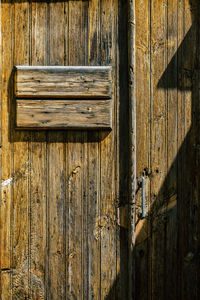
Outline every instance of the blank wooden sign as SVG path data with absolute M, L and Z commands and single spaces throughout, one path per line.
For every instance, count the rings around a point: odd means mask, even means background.
M 112 67 L 78 67 L 36 66 L 17 66 L 15 72 L 15 87 L 16 109 L 16 124 L 17 128 L 30 129 L 66 129 L 111 129 L 112 121 Z

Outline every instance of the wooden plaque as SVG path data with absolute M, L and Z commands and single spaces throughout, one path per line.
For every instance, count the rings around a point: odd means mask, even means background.
M 35 129 L 39 128 L 44 129 L 66 129 L 94 129 L 98 128 L 111 129 L 112 117 L 112 67 L 86 67 L 44 66 L 17 66 L 15 74 L 15 87 L 16 109 L 16 124 L 17 128 L 30 129 Z

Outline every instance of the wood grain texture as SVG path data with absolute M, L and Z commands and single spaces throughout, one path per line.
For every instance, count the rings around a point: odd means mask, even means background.
M 199 50 L 199 2 L 195 0 L 177 1 L 172 0 L 165 2 L 141 0 L 137 2 L 136 18 L 137 30 L 136 63 L 137 69 L 136 75 L 137 95 L 137 173 L 138 179 L 143 173 L 148 181 L 147 199 L 148 215 L 145 220 L 137 219 L 136 240 L 136 299 L 199 299 L 199 259 L 197 258 L 199 239 L 197 234 L 199 223 L 198 217 L 199 213 L 198 197 L 199 193 L 199 174 L 197 170 L 199 165 L 199 157 L 195 145 L 199 145 L 199 122 L 197 118 L 199 111 L 199 94 L 198 90 L 199 82 Z M 139 213 L 141 203 L 141 194 L 138 188 L 136 207 Z M 145 102 L 149 103 L 149 113 L 147 113 Z
M 125 19 L 122 28 L 118 21 L 118 1 L 94 0 L 96 1 L 1 1 L 1 19 L 3 31 L 1 37 L 2 53 L 2 149 L 2 165 L 1 216 L 1 285 L 0 294 L 2 299 L 113 299 L 127 298 L 127 270 L 126 242 L 126 233 L 122 236 L 124 215 L 118 220 L 116 206 L 120 197 L 119 188 L 123 191 L 127 162 L 127 142 L 128 130 L 124 125 L 128 123 L 127 110 L 128 101 L 126 88 L 127 80 L 126 64 L 120 69 L 117 65 L 119 61 L 118 36 L 126 36 Z M 21 66 L 59 69 L 64 67 L 74 69 L 87 65 L 93 70 L 104 70 L 108 79 L 97 73 L 103 84 L 92 94 L 65 97 L 58 95 L 53 101 L 51 96 L 17 96 L 14 100 L 13 71 L 15 65 Z M 36 106 L 43 101 L 43 104 L 49 101 L 61 104 L 65 101 L 76 106 L 75 110 L 81 112 L 81 104 L 90 103 L 99 112 L 108 113 L 106 123 L 114 129 L 112 133 L 99 127 L 99 130 L 84 131 L 74 130 L 63 131 L 61 127 L 54 130 L 16 130 L 14 122 L 15 106 L 21 102 L 27 105 L 32 101 Z M 121 63 L 126 62 L 126 39 L 120 39 L 124 49 Z M 125 73 L 121 94 L 117 92 L 119 85 L 119 71 L 122 78 Z M 120 144 L 120 156 L 116 151 Z M 85 85 L 79 82 L 80 87 Z M 124 128 L 119 129 L 122 123 Z M 122 142 L 119 136 L 123 136 Z M 119 122 L 120 117 L 124 120 Z
M 67 128 L 80 129 L 95 129 L 100 128 L 111 129 L 112 124 L 111 123 L 111 101 L 99 100 L 82 100 L 81 102 L 78 100 L 30 100 L 18 99 L 16 102 L 16 113 L 17 117 L 16 124 L 17 128 L 41 128 L 46 129 L 52 128 L 54 129 L 59 128 L 63 129 Z
M 198 257 L 199 237 L 199 208 L 199 174 L 198 170 L 199 162 L 199 155 L 196 147 L 199 143 L 199 121 L 197 116 L 199 115 L 199 27 L 199 1 L 186 1 L 181 8 L 183 14 L 180 22 L 183 24 L 182 28 L 179 32 L 180 36 L 184 37 L 180 46 L 178 59 L 179 67 L 179 89 L 183 92 L 179 96 L 179 103 L 181 108 L 181 112 L 179 120 L 178 129 L 180 133 L 179 144 L 182 136 L 185 138 L 181 145 L 178 163 L 179 186 L 178 186 L 181 197 L 178 201 L 178 219 L 188 221 L 178 224 L 179 234 L 178 247 L 179 251 L 179 263 L 180 271 L 178 275 L 178 284 L 180 287 L 180 297 L 188 299 L 191 297 L 194 299 L 199 299 L 199 261 Z M 188 56 L 188 50 L 190 54 Z M 181 163 L 183 167 L 181 169 Z
M 128 35 L 123 34 L 127 29 L 129 4 L 133 1 L 121 1 L 118 6 L 118 16 L 115 21 L 121 29 L 116 34 L 116 38 L 119 42 L 116 49 L 116 75 L 116 85 L 115 118 L 115 124 L 116 145 L 115 149 L 116 153 L 115 163 L 115 167 L 117 171 L 115 175 L 115 186 L 116 194 L 114 202 L 115 204 L 117 215 L 116 245 L 117 257 L 117 281 L 113 288 L 115 291 L 115 297 L 118 299 L 129 299 L 129 295 L 130 289 L 126 287 L 131 285 L 127 281 L 127 275 L 130 279 L 131 270 L 132 272 L 131 263 L 129 257 L 131 251 L 129 251 L 129 235 L 131 231 L 129 229 L 129 213 L 130 211 L 128 207 L 130 194 L 129 191 L 130 170 L 129 166 L 130 158 L 128 158 L 130 154 L 129 149 L 131 148 L 125 146 L 129 140 L 130 131 L 128 130 L 129 126 L 129 118 L 127 118 L 129 109 L 130 98 L 129 97 L 129 92 L 127 88 L 127 83 L 129 79 L 129 74 L 126 70 L 128 69 L 128 65 L 127 48 L 123 46 L 128 44 Z M 134 3 L 133 8 L 134 10 Z
M 64 132 L 54 131 L 56 132 L 48 132 L 47 137 L 48 172 L 47 193 L 47 222 L 48 232 L 47 239 L 48 243 L 47 264 L 47 274 L 46 290 L 47 298 L 57 300 L 66 298 L 66 262 L 67 252 L 66 254 L 65 223 L 66 218 L 65 215 L 66 191 L 66 157 L 65 134 Z M 48 65 L 64 65 L 65 49 L 65 25 L 66 21 L 65 16 L 65 9 L 64 2 L 49 1 L 48 8 L 48 20 L 47 29 L 49 36 L 47 49 L 48 53 Z M 58 23 L 58 15 L 60 20 Z
M 87 226 L 84 222 L 85 218 L 87 221 L 87 211 L 83 210 L 85 206 L 83 202 L 84 194 L 88 196 L 88 191 L 83 182 L 87 182 L 87 173 L 85 173 L 87 154 L 84 148 L 84 141 L 88 141 L 84 133 L 77 131 L 75 135 L 73 132 L 69 131 L 67 135 L 69 142 L 67 146 L 67 158 L 68 166 L 67 173 L 68 195 L 68 258 L 68 280 L 67 293 L 69 298 L 83 299 L 88 297 L 85 290 L 85 284 L 87 285 L 88 276 L 85 270 L 85 261 L 87 261 L 87 253 L 84 249 L 84 244 L 83 237 L 87 232 Z M 78 2 L 70 1 L 68 8 L 68 16 L 69 20 L 68 24 L 68 61 L 69 65 L 85 65 L 87 57 L 86 37 L 87 31 L 87 2 L 79 1 Z M 87 197 L 85 200 L 87 206 Z M 83 230 L 85 230 L 85 234 L 84 234 Z
M 74 66 L 70 67 L 62 66 L 47 66 L 43 67 L 39 66 L 30 67 L 16 66 L 15 89 L 15 94 L 17 98 L 35 97 L 69 98 L 89 98 L 94 99 L 98 98 L 103 99 L 107 99 L 111 98 L 112 88 L 112 74 L 111 67 L 85 67 Z
M 150 172 L 150 126 L 150 109 L 151 105 L 150 96 L 150 82 L 151 78 L 150 67 L 150 18 L 149 1 L 145 0 L 143 1 L 136 1 L 136 24 L 137 22 L 136 31 L 136 94 L 137 114 L 136 114 L 137 130 L 137 176 L 138 180 L 141 176 L 145 176 L 146 180 L 146 207 L 148 212 L 150 205 L 150 181 L 147 174 Z M 150 236 L 150 228 L 151 223 L 149 219 L 143 220 L 139 218 L 141 211 L 141 192 L 140 189 L 136 196 L 136 213 L 135 252 L 135 261 L 136 265 L 135 276 L 135 287 L 136 299 L 149 299 L 151 280 L 151 272 L 150 268 L 151 264 L 151 250 L 149 246 L 151 241 Z M 142 102 L 138 100 L 142 98 Z
M 45 287 L 46 283 L 46 272 L 47 268 L 46 265 L 47 243 L 47 142 L 46 144 L 47 134 L 43 131 L 35 131 L 31 132 L 30 153 L 30 164 L 31 168 L 30 181 L 30 212 L 31 210 L 30 219 L 30 266 L 30 291 L 31 299 L 39 299 L 41 300 L 46 298 L 46 291 Z M 36 1 L 31 3 L 31 61 L 30 63 L 34 65 L 45 65 L 47 61 L 47 2 L 40 2 Z
M 12 265 L 15 270 L 12 273 L 12 295 L 13 299 L 21 299 L 28 298 L 30 294 L 30 247 L 30 193 L 29 195 L 30 172 L 29 149 L 30 133 L 15 133 L 12 123 L 11 130 L 11 141 L 19 140 L 19 142 L 13 143 L 13 152 L 12 156 L 13 166 L 13 172 L 16 178 L 13 183 L 12 208 L 11 212 L 12 222 Z M 29 36 L 30 17 L 29 2 L 18 3 L 20 2 L 14 2 L 13 7 L 14 9 L 12 13 L 13 33 L 12 61 L 13 65 L 23 64 L 28 66 L 30 57 L 29 53 L 30 49 Z M 12 90 L 11 91 L 11 97 L 13 97 Z
M 134 300 L 135 296 L 135 256 L 134 252 L 135 248 L 135 197 L 137 181 L 136 176 L 136 99 L 135 95 L 136 90 L 135 79 L 136 75 L 135 74 L 136 67 L 135 62 L 135 27 L 136 29 L 135 20 L 135 1 L 130 1 L 128 7 L 128 61 L 129 81 L 129 86 L 128 84 L 129 91 L 129 265 L 129 298 Z
M 168 89 L 166 110 L 167 116 L 166 132 L 167 154 L 167 165 L 168 175 L 170 171 L 170 176 L 166 176 L 165 182 L 166 187 L 165 199 L 168 213 L 165 231 L 166 251 L 166 261 L 169 263 L 165 263 L 165 276 L 170 277 L 172 280 L 165 282 L 165 291 L 171 291 L 168 295 L 169 300 L 177 299 L 177 273 L 178 269 L 177 264 L 177 239 L 178 235 L 177 218 L 177 190 L 178 174 L 177 170 L 178 164 L 176 158 L 178 150 L 177 142 L 178 138 L 178 109 L 177 111 L 178 103 L 178 89 Z M 174 85 L 178 86 L 177 81 L 178 76 L 177 67 L 177 60 L 178 56 L 177 51 L 178 44 L 177 37 L 178 13 L 177 4 L 177 0 L 171 0 L 168 5 L 167 18 L 168 28 L 167 26 L 168 38 L 166 48 L 168 55 L 168 64 L 171 64 L 171 68 L 168 74 L 168 85 Z
M 116 259 L 116 249 L 117 245 L 116 236 L 115 219 L 116 209 L 114 200 L 116 191 L 115 188 L 115 173 L 114 175 L 116 154 L 115 141 L 115 135 L 112 131 L 106 138 L 102 138 L 104 133 L 101 132 L 102 140 L 100 147 L 100 153 L 101 159 L 105 162 L 101 166 L 101 172 L 100 177 L 101 182 L 100 215 L 100 219 L 101 235 L 100 233 L 101 243 L 101 299 L 108 298 L 115 299 L 117 298 L 116 283 L 117 272 Z M 116 62 L 117 49 L 115 43 L 117 31 L 115 25 L 118 10 L 117 3 L 113 0 L 109 1 L 101 1 L 101 33 L 100 41 L 101 64 L 103 65 L 112 64 L 114 67 Z M 116 85 L 113 85 L 113 93 L 116 98 Z M 115 114 L 115 103 L 113 103 L 114 116 Z M 115 82 L 116 77 L 112 78 Z M 109 36 L 108 32 L 112 33 Z
M 150 151 L 151 155 L 151 170 L 154 175 L 151 179 L 151 193 L 152 219 L 151 218 L 152 234 L 151 244 L 152 250 L 151 254 L 152 256 L 151 266 L 152 286 L 151 284 L 152 292 L 152 299 L 160 299 L 164 298 L 165 292 L 164 288 L 165 286 L 165 281 L 164 277 L 165 273 L 165 244 L 164 246 L 166 220 L 162 214 L 159 214 L 159 208 L 165 209 L 164 200 L 164 190 L 162 187 L 164 180 L 167 174 L 166 131 L 166 113 L 167 91 L 164 89 L 158 89 L 157 85 L 161 75 L 167 66 L 166 61 L 166 43 L 167 21 L 166 17 L 167 15 L 167 6 L 164 6 L 162 2 L 154 1 L 151 2 L 151 21 L 154 26 L 152 26 L 151 37 L 152 48 L 151 51 L 152 71 L 151 80 L 151 145 Z
M 184 176 L 185 166 L 184 162 L 185 158 L 185 145 L 182 145 L 184 139 L 186 134 L 185 129 L 185 93 L 181 91 L 178 91 L 178 124 L 177 128 L 178 132 L 177 145 L 178 143 L 178 149 L 182 149 L 181 153 L 177 159 L 178 169 L 178 182 L 177 189 L 179 199 L 185 199 L 184 195 L 185 193 L 186 185 L 185 187 Z M 182 224 L 178 224 L 178 233 L 180 237 L 178 241 L 178 245 L 176 246 L 181 247 L 179 251 L 180 255 L 178 259 L 178 268 L 181 271 L 177 273 L 177 282 L 178 290 L 177 288 L 178 296 L 180 299 L 184 297 L 184 292 L 183 285 L 184 287 L 183 272 L 182 273 L 183 266 L 184 256 L 183 252 L 186 252 L 181 248 L 184 246 L 180 246 L 186 237 L 184 228 L 182 231 Z M 181 45 L 186 33 L 185 28 L 185 17 L 184 19 L 185 11 L 185 3 L 181 2 L 178 6 L 178 22 L 177 26 L 178 36 L 178 45 Z M 178 57 L 178 85 L 181 86 L 183 85 L 182 65 L 183 67 L 184 54 L 182 50 L 181 50 Z M 184 200 L 182 206 L 180 201 L 177 202 L 178 218 L 187 220 L 187 216 L 183 207 L 185 204 Z M 183 170 L 181 167 L 182 164 Z
M 8 3 L 3 9 L 3 11 L 1 7 L 1 13 L 4 17 L 1 26 L 1 33 L 4 32 L 2 36 L 1 45 L 1 53 L 5 54 L 1 56 L 0 60 L 1 68 L 1 76 L 0 80 L 1 84 L 1 150 L 1 195 L 0 218 L 0 264 L 1 268 L 0 277 L 0 294 L 2 299 L 11 299 L 11 278 L 12 266 L 11 259 L 12 255 L 11 236 L 12 236 L 11 231 L 12 222 L 11 215 L 11 210 L 12 202 L 11 204 L 12 194 L 12 185 L 9 179 L 12 177 L 13 170 L 12 167 L 12 146 L 10 142 L 10 133 L 9 129 L 10 125 L 9 110 L 7 109 L 8 105 L 9 91 L 7 87 L 7 83 L 9 80 L 12 70 L 11 48 L 12 50 L 11 33 L 12 24 L 11 22 L 12 8 L 12 4 Z
M 106 101 L 79 101 L 75 98 L 92 99 L 107 99 L 111 98 L 112 90 L 111 67 L 67 67 L 63 66 L 41 67 L 26 67 L 16 66 L 15 90 L 16 102 L 16 124 L 17 128 L 76 128 L 74 129 L 104 128 L 111 129 L 112 117 L 111 111 L 112 107 L 110 102 Z M 53 98 L 66 99 L 62 101 L 42 101 L 43 98 L 48 99 L 48 97 Z M 77 101 L 67 101 L 66 98 L 73 98 Z M 38 100 L 30 100 L 30 98 L 37 98 Z
M 88 188 L 88 217 L 88 224 L 87 228 L 89 237 L 87 241 L 88 245 L 88 259 L 87 263 L 88 267 L 88 286 L 89 286 L 87 299 L 92 300 L 94 297 L 98 300 L 100 300 L 101 288 L 101 279 L 100 275 L 101 271 L 101 255 L 100 224 L 100 184 L 99 186 L 100 178 L 100 164 L 101 160 L 100 155 L 100 143 L 99 139 L 100 133 L 99 131 L 94 131 L 92 136 L 88 138 L 88 178 L 87 182 Z M 100 0 L 95 0 L 93 1 L 89 1 L 88 14 L 88 65 L 98 65 L 100 58 L 99 48 L 100 38 Z M 94 142 L 93 139 L 97 141 L 98 142 Z

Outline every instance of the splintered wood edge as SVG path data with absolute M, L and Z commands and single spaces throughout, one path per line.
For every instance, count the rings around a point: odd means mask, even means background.
M 47 69 L 52 70 L 57 69 L 57 70 L 61 69 L 61 70 L 65 69 L 70 71 L 71 70 L 90 70 L 107 70 L 112 71 L 112 66 L 34 66 L 22 65 L 18 65 L 13 67 L 17 70 L 24 70 L 28 69 L 33 70 L 40 70 Z

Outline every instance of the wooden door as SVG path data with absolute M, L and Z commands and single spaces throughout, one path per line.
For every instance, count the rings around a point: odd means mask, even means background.
M 128 106 L 127 75 L 127 6 L 126 1 L 109 0 L 51 1 L 1 0 L 1 15 L 0 71 L 1 81 L 1 131 L 0 135 L 1 171 L 1 207 L 0 214 L 1 226 L 0 265 L 1 299 L 128 299 L 128 242 L 127 233 L 128 169 Z M 16 112 L 14 92 L 14 68 L 18 66 L 112 66 L 112 130 L 47 130 L 15 129 Z
M 136 299 L 140 300 L 153 299 L 151 300 L 200 299 L 200 294 L 199 284 L 200 280 L 199 240 L 199 149 L 199 114 L 200 110 L 199 101 L 199 82 L 200 52 L 199 35 L 200 5 L 199 0 L 170 0 L 166 1 L 150 0 L 138 0 L 136 4 L 136 88 L 137 110 L 137 177 L 139 178 L 143 175 L 146 179 L 146 203 L 148 212 L 145 218 L 138 218 L 141 204 L 141 192 L 137 192 L 136 207 L 137 212 L 136 225 Z

